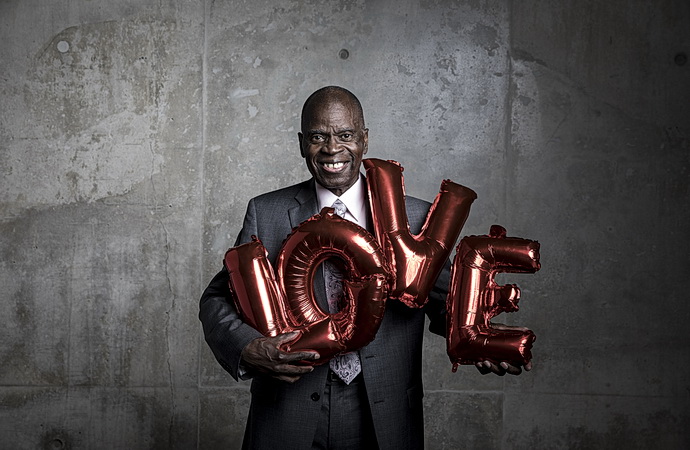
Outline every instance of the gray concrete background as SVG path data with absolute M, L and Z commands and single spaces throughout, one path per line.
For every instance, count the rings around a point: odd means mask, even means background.
M 690 62 L 690 4 L 686 0 L 582 2 L 446 0 L 418 1 L 2 0 L 0 4 L 0 296 L 0 449 L 56 449 L 239 448 L 248 404 L 248 383 L 235 383 L 217 364 L 201 339 L 196 300 L 235 238 L 249 197 L 307 178 L 296 142 L 301 104 L 310 92 L 328 83 L 346 86 L 361 98 L 370 130 L 370 156 L 401 161 L 408 193 L 432 200 L 445 177 L 472 188 L 479 194 L 462 234 L 484 234 L 492 223 L 504 224 L 510 235 L 541 241 L 543 270 L 534 275 L 505 275 L 500 279 L 523 287 L 522 311 L 498 319 L 535 330 L 534 370 L 519 377 L 482 376 L 469 366 L 452 374 L 443 339 L 430 335 L 425 344 L 427 446 L 431 449 L 612 448 L 689 448 L 688 272 L 689 259 Z

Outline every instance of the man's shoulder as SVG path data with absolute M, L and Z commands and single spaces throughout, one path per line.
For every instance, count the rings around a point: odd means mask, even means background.
M 295 198 L 302 191 L 308 192 L 311 188 L 313 191 L 312 180 L 310 179 L 296 184 L 258 195 L 249 201 L 259 204 L 270 203 L 274 203 L 277 201 L 284 201 Z
M 415 197 L 409 195 L 405 197 L 406 208 L 408 213 L 413 212 L 417 212 L 426 214 L 431 206 L 431 203 L 425 200 Z
M 431 205 L 429 202 L 412 196 L 406 196 L 405 200 L 407 217 L 411 232 L 415 234 L 419 233 L 421 227 L 425 221 Z

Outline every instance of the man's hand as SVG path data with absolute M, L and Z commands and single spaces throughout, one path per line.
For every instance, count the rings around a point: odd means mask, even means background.
M 275 337 L 266 337 L 258 338 L 250 342 L 244 349 L 241 355 L 241 359 L 248 369 L 271 376 L 277 379 L 291 383 L 295 382 L 303 375 L 313 371 L 313 367 L 308 365 L 300 364 L 300 361 L 309 360 L 316 360 L 320 357 L 318 353 L 309 351 L 295 352 L 284 352 L 278 348 L 279 346 L 294 339 L 299 332 L 283 333 Z
M 506 362 L 502 362 L 497 365 L 487 360 L 478 362 L 475 364 L 480 373 L 484 374 L 493 373 L 502 376 L 506 374 L 517 375 L 522 374 L 523 367 L 525 371 L 530 371 L 532 367 L 531 362 L 528 362 L 524 367 L 510 365 Z M 521 327 L 509 326 L 498 323 L 491 323 L 491 328 L 498 330 L 517 330 L 526 331 L 528 328 Z
M 509 364 L 505 362 L 501 362 L 498 366 L 489 361 L 482 361 L 475 364 L 480 373 L 484 374 L 493 373 L 502 376 L 507 373 L 513 375 L 519 375 L 522 371 L 523 367 L 524 369 L 526 371 L 530 371 L 532 367 L 531 362 L 522 367 L 518 366 L 514 366 Z

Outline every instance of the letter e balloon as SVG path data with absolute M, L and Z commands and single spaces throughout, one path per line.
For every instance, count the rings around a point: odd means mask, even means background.
M 447 298 L 448 316 L 447 352 L 455 372 L 459 364 L 471 364 L 487 360 L 497 364 L 504 362 L 521 367 L 531 361 L 531 348 L 536 336 L 531 330 L 520 327 L 492 327 L 490 319 L 501 313 L 517 311 L 520 291 L 516 285 L 497 285 L 494 279 L 496 272 L 533 273 L 540 269 L 538 242 L 520 238 L 506 237 L 506 230 L 501 226 L 493 225 L 488 236 L 471 236 L 463 238 L 458 246 L 452 269 L 450 290 Z

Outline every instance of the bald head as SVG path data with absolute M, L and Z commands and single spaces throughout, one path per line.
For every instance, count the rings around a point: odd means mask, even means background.
M 313 117 L 315 111 L 321 109 L 326 105 L 333 103 L 342 105 L 351 111 L 355 119 L 360 123 L 356 123 L 360 128 L 365 128 L 364 116 L 361 104 L 357 97 L 347 89 L 337 86 L 326 86 L 316 91 L 309 96 L 303 105 L 301 119 L 301 126 L 302 132 L 304 132 L 306 123 Z

